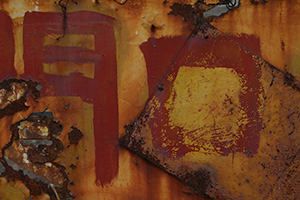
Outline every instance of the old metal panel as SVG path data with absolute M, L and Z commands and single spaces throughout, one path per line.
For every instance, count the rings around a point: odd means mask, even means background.
M 117 2 L 113 0 L 46 1 L 32 0 L 26 1 L 6 0 L 0 2 L 1 9 L 0 18 L 2 27 L 0 33 L 1 65 L 0 80 L 7 79 L 9 83 L 19 81 L 34 84 L 25 93 L 13 84 L 0 89 L 1 99 L 17 99 L 18 93 L 22 96 L 19 109 L 6 109 L 14 112 L 9 115 L 5 112 L 0 121 L 0 147 L 3 151 L 0 166 L 0 174 L 11 172 L 11 176 L 0 177 L 0 199 L 65 199 L 65 194 L 81 199 L 202 199 L 209 198 L 278 199 L 297 198 L 298 137 L 298 83 L 293 77 L 297 77 L 298 27 L 296 22 L 298 1 L 259 1 L 241 0 L 235 8 L 219 17 L 203 18 L 207 10 L 219 6 L 217 0 L 197 1 L 130 0 Z M 168 133 L 160 132 L 154 123 L 149 127 L 155 131 L 154 140 L 148 139 L 144 146 L 150 145 L 153 150 L 160 151 L 165 160 L 158 162 L 147 156 L 153 162 L 167 164 L 163 168 L 174 174 L 170 169 L 186 163 L 189 173 L 177 177 L 189 183 L 192 189 L 167 173 L 124 148 L 119 148 L 118 137 L 130 132 L 130 128 L 141 113 L 149 97 L 164 102 L 163 110 L 156 109 L 155 116 L 162 117 L 154 122 L 164 130 L 169 127 Z M 28 155 L 25 160 L 30 165 L 37 166 L 36 161 L 47 161 L 60 167 L 69 180 L 64 190 L 54 185 L 40 190 L 33 180 L 24 178 L 23 170 L 19 170 L 20 176 L 17 181 L 16 170 L 9 171 L 4 158 L 5 152 L 19 154 L 23 151 Z M 63 130 L 55 139 L 63 144 L 64 150 L 60 152 L 53 151 L 53 139 L 26 138 L 25 131 L 19 133 L 23 136 L 19 140 L 10 128 L 14 123 L 33 131 L 37 127 L 30 123 L 24 123 L 32 113 L 42 113 L 51 110 L 55 122 L 63 125 Z M 194 37 L 196 26 L 202 31 L 212 19 L 212 24 L 226 34 L 221 34 L 212 28 Z M 13 148 L 22 143 L 28 145 L 45 146 L 44 152 L 38 147 Z M 190 131 L 199 125 L 202 130 L 211 130 L 202 135 L 200 131 Z M 193 108 L 198 106 L 198 98 L 204 107 L 195 113 Z M 165 74 L 175 69 L 173 80 Z M 174 125 L 180 126 L 178 134 L 170 127 Z M 143 127 L 146 132 L 138 133 L 153 137 L 151 133 Z M 276 68 L 289 71 L 291 75 L 279 72 Z M 46 126 L 42 125 L 37 133 L 43 133 Z M 171 109 L 170 116 L 164 116 L 160 112 L 170 113 L 166 108 Z M 204 122 L 197 126 L 192 119 Z M 268 61 L 277 68 L 271 66 L 259 57 Z M 225 1 L 220 1 L 225 8 Z M 51 156 L 44 156 L 49 151 Z M 58 156 L 54 161 L 52 156 Z M 19 163 L 24 162 L 14 158 Z M 173 81 L 173 86 L 168 84 Z
M 294 0 L 290 1 L 286 0 L 279 1 L 273 0 L 266 1 L 254 0 L 242 1 L 240 7 L 233 12 L 228 13 L 222 17 L 214 20 L 213 25 L 225 33 L 226 35 L 235 37 L 242 34 L 255 35 L 260 41 L 260 54 L 257 50 L 253 50 L 253 52 L 261 56 L 266 60 L 271 63 L 279 69 L 290 73 L 299 80 L 299 70 L 298 66 L 299 48 L 299 26 L 297 22 L 299 17 L 299 1 Z M 248 49 L 250 44 L 244 46 Z
M 195 196 L 189 188 L 173 177 L 126 150 L 119 148 L 117 135 L 124 132 L 123 126 L 136 117 L 143 107 L 148 96 L 147 68 L 139 44 L 150 37 L 172 37 L 181 35 L 176 48 L 168 49 L 170 58 L 165 58 L 166 64 L 160 65 L 164 70 L 158 77 L 162 77 L 180 50 L 191 31 L 187 25 L 173 16 L 168 16 L 164 10 L 169 10 L 169 3 L 162 3 L 142 1 L 128 2 L 123 7 L 112 1 L 97 2 L 87 1 L 61 1 L 62 7 L 53 1 L 11 1 L 1 1 L 2 14 L 1 18 L 3 27 L 0 31 L 1 37 L 0 41 L 2 53 L 1 81 L 6 77 L 10 83 L 16 76 L 18 81 L 32 80 L 35 85 L 28 90 L 20 103 L 23 109 L 19 110 L 13 115 L 8 115 L 5 111 L 0 122 L 1 136 L 0 144 L 2 151 L 0 169 L 1 176 L 0 191 L 0 199 L 63 199 L 75 197 L 81 199 L 203 199 L 203 196 Z M 32 123 L 23 123 L 33 112 L 42 115 L 44 111 L 52 111 L 53 120 L 62 125 L 63 129 L 57 138 L 38 138 L 43 132 Z M 64 150 L 55 153 L 52 139 L 63 144 Z M 52 172 L 66 177 L 63 182 L 55 182 L 50 175 Z M 17 123 L 23 128 L 19 136 L 9 128 Z M 9 87 L 2 87 L 1 99 L 11 96 Z M 27 138 L 28 131 L 36 133 L 33 138 Z M 56 166 L 61 170 L 62 174 L 55 169 L 51 170 L 45 169 Z M 64 6 L 68 11 L 65 16 L 62 12 Z M 33 89 L 41 93 L 39 97 Z M 158 43 L 157 48 L 165 47 Z M 174 22 L 175 26 L 168 26 Z M 154 90 L 156 82 L 152 86 Z
M 22 76 L 28 78 L 29 76 L 38 81 L 44 86 L 41 89 L 42 96 L 80 96 L 84 102 L 93 103 L 94 126 L 96 154 L 95 162 L 96 168 L 96 182 L 103 184 L 109 183 L 116 175 L 118 171 L 118 149 L 116 145 L 116 141 L 118 130 L 117 76 L 115 41 L 113 30 L 114 19 L 110 17 L 96 13 L 87 11 L 67 13 L 66 30 L 58 28 L 62 25 L 60 15 L 56 13 L 45 13 L 33 12 L 25 14 L 23 27 L 24 61 L 24 73 Z M 43 71 L 45 71 L 42 65 L 56 62 L 81 63 L 95 63 L 94 76 L 91 78 L 77 72 L 71 73 L 67 76 L 62 76 L 58 74 L 53 75 Z M 72 40 L 63 34 L 77 34 L 78 42 L 73 40 L 71 44 L 59 44 L 58 40 Z M 45 37 L 51 37 L 55 37 L 51 44 L 47 44 Z M 80 35 L 87 36 L 92 36 L 90 40 L 80 40 Z M 94 50 L 90 50 L 91 44 L 96 47 Z
M 286 170 L 297 163 L 297 151 L 286 157 L 282 155 L 283 149 L 291 147 L 287 143 L 292 141 L 298 146 L 297 138 L 299 137 L 295 121 L 299 121 L 297 101 L 299 102 L 298 83 L 287 74 L 281 72 L 246 49 L 241 45 L 212 27 L 208 27 L 205 31 L 190 39 L 161 83 L 162 88 L 158 88 L 150 99 L 138 120 L 131 125 L 131 131 L 125 136 L 123 141 L 124 145 L 185 182 L 193 188 L 195 193 L 202 193 L 212 198 L 247 199 L 254 199 L 293 198 L 295 193 L 289 191 L 290 180 L 283 178 Z M 245 36 L 242 43 L 247 43 L 254 39 Z M 278 190 L 278 184 L 285 184 L 284 188 Z M 293 190 L 297 189 L 299 185 L 294 185 Z M 288 100 L 284 96 L 292 96 Z M 279 155 L 284 158 L 275 159 Z M 273 92 L 275 87 L 279 92 Z M 286 163 L 286 167 L 279 165 Z

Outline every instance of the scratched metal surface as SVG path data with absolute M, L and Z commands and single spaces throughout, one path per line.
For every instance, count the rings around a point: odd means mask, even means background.
M 298 131 L 299 117 L 297 102 L 299 98 L 298 79 L 299 27 L 297 23 L 299 2 L 295 0 L 270 1 L 242 0 L 227 13 L 207 17 L 210 9 L 225 8 L 224 1 L 131 0 L 118 2 L 111 0 L 28 1 L 6 0 L 1 2 L 0 22 L 2 26 L 0 32 L 1 69 L 0 74 L 0 150 L 0 199 L 204 199 L 296 199 L 298 192 L 299 135 Z

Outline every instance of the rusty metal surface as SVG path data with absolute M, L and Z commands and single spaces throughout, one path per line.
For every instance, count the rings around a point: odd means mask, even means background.
M 203 1 L 191 0 L 129 0 L 125 1 L 109 0 L 92 0 L 28 1 L 6 0 L 0 2 L 0 50 L 1 54 L 0 87 L 0 148 L 2 152 L 0 159 L 0 199 L 183 199 L 297 199 L 298 181 L 298 128 L 299 120 L 297 103 L 299 94 L 298 54 L 299 50 L 298 1 L 276 0 L 263 1 L 241 0 L 232 5 L 229 1 L 207 0 Z
M 128 133 L 122 140 L 123 145 L 137 153 L 186 183 L 193 189 L 196 194 L 201 193 L 215 199 L 264 199 L 285 198 L 292 199 L 296 197 L 299 186 L 293 183 L 297 176 L 298 170 L 291 176 L 290 167 L 294 169 L 298 160 L 298 139 L 297 124 L 299 120 L 297 101 L 299 101 L 299 83 L 288 74 L 280 71 L 233 40 L 212 27 L 208 27 L 205 31 L 189 39 L 172 67 L 160 83 L 161 87 L 156 89 L 138 120 L 132 124 Z M 246 43 L 254 39 L 247 36 L 239 39 Z M 294 150 L 290 153 L 291 143 Z M 171 38 L 169 44 L 174 42 Z

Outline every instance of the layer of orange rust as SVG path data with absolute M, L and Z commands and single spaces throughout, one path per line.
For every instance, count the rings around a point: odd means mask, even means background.
M 95 186 L 95 176 L 94 167 L 95 153 L 93 126 L 93 104 L 85 103 L 78 97 L 47 97 L 39 99 L 39 102 L 31 101 L 27 103 L 30 108 L 26 111 L 20 112 L 11 117 L 7 116 L 0 120 L 2 133 L 0 142 L 1 148 L 10 141 L 9 125 L 26 118 L 31 112 L 43 112 L 46 108 L 52 112 L 56 120 L 63 124 L 63 131 L 59 138 L 63 143 L 66 149 L 59 157 L 57 161 L 60 165 L 65 166 L 71 183 L 69 187 L 76 199 L 183 199 L 204 199 L 200 197 L 194 196 L 190 189 L 178 180 L 127 150 L 120 149 L 119 160 L 119 172 L 117 178 L 110 184 L 101 187 Z M 118 78 L 119 118 L 120 135 L 124 132 L 123 125 L 128 124 L 136 118 L 143 108 L 148 97 L 147 69 L 143 54 L 139 46 L 151 36 L 156 38 L 182 36 L 186 37 L 192 32 L 189 26 L 182 21 L 181 17 L 166 15 L 172 9 L 168 8 L 176 1 L 148 1 L 144 0 L 136 1 L 129 0 L 127 5 L 121 6 L 111 0 L 99 1 L 92 1 L 82 0 L 75 4 L 70 0 L 66 12 L 85 10 L 104 14 L 116 18 L 115 35 L 117 44 Z M 13 30 L 16 47 L 14 60 L 16 70 L 19 76 L 24 72 L 23 49 L 23 23 L 25 11 L 54 12 L 61 13 L 60 7 L 53 1 L 1 1 L 1 8 L 8 12 L 14 23 Z M 79 128 L 85 136 L 76 145 L 69 145 L 68 134 L 73 126 Z M 24 192 L 22 188 L 26 186 L 18 182 L 13 185 L 14 190 L 23 192 L 21 198 L 19 193 L 16 193 L 18 199 L 29 199 L 28 190 Z M 37 197 L 33 195 L 32 199 L 49 199 L 49 195 L 43 194 Z M 89 71 L 79 71 L 92 78 L 93 74 Z M 10 193 L 4 192 L 1 197 L 6 198 Z M 69 75 L 67 69 L 60 75 Z M 151 30 L 152 25 L 156 27 L 155 32 Z M 187 0 L 180 3 L 191 3 Z M 55 69 L 50 73 L 56 73 Z
M 214 31 L 207 39 L 202 33 L 190 39 L 178 57 L 174 66 L 168 72 L 161 84 L 164 88 L 158 88 L 152 96 L 138 120 L 133 125 L 132 133 L 128 134 L 124 144 L 132 150 L 189 184 L 197 191 L 216 199 L 293 199 L 298 193 L 300 186 L 297 181 L 300 145 L 299 141 L 300 133 L 298 129 L 300 119 L 298 103 L 300 99 L 299 86 L 299 81 L 294 80 L 292 76 L 277 69 L 235 41 L 218 31 Z M 258 38 L 245 35 L 240 43 L 251 45 L 251 49 L 256 50 L 259 42 L 249 43 Z M 199 175 L 200 179 L 192 179 L 190 175 Z M 201 183 L 205 185 L 204 189 L 200 187 Z
M 66 148 L 69 144 L 68 134 L 71 130 L 71 126 L 76 126 L 84 133 L 84 137 L 75 145 L 71 145 L 59 156 L 59 163 L 67 168 L 70 180 L 73 184 L 69 186 L 76 199 L 202 199 L 202 197 L 195 197 L 187 187 L 173 177 L 126 150 L 120 148 L 119 159 L 119 172 L 117 177 L 111 184 L 101 187 L 95 186 L 93 126 L 93 105 L 82 101 L 79 97 L 47 97 L 39 100 L 39 102 L 28 102 L 29 110 L 20 112 L 12 116 L 6 116 L 0 120 L 0 144 L 1 148 L 10 141 L 9 125 L 27 117 L 31 112 L 42 112 L 47 108 L 54 113 L 55 118 L 63 124 L 64 130 L 60 137 Z M 117 45 L 119 118 L 120 135 L 124 132 L 124 125 L 136 119 L 142 110 L 149 96 L 148 79 L 146 64 L 140 45 L 151 37 L 156 38 L 182 36 L 187 37 L 191 32 L 189 25 L 179 16 L 166 15 L 172 10 L 168 7 L 175 2 L 193 4 L 186 0 L 180 1 L 138 0 L 140 1 L 128 0 L 128 4 L 121 6 L 111 0 L 96 1 L 80 0 L 76 4 L 69 0 L 68 12 L 84 10 L 100 13 L 116 18 L 115 32 Z M 290 184 L 290 189 L 278 190 L 283 187 L 282 179 L 292 176 L 292 180 L 297 180 L 297 176 L 293 172 L 297 167 L 297 161 L 284 168 L 284 162 L 276 163 L 273 156 L 277 156 L 284 160 L 290 159 L 282 153 L 288 148 L 294 160 L 298 159 L 296 155 L 298 150 L 297 136 L 292 130 L 298 128 L 292 126 L 290 121 L 294 119 L 295 115 L 283 109 L 284 105 L 293 110 L 298 95 L 296 91 L 281 85 L 278 89 L 274 87 L 267 91 L 272 95 L 268 101 L 271 107 L 267 114 L 266 120 L 272 120 L 272 125 L 266 129 L 261 141 L 261 153 L 254 164 L 246 159 L 242 160 L 235 159 L 236 166 L 227 168 L 222 164 L 231 162 L 232 160 L 207 157 L 207 162 L 219 166 L 219 173 L 230 174 L 231 179 L 224 177 L 219 181 L 224 183 L 229 191 L 241 191 L 250 196 L 249 181 L 255 182 L 254 191 L 263 188 L 260 197 L 271 199 L 282 196 L 293 191 L 295 181 Z M 239 8 L 219 19 L 215 20 L 214 25 L 231 37 L 238 36 L 246 33 L 260 39 L 261 56 L 282 70 L 287 70 L 297 77 L 300 73 L 298 72 L 299 34 L 296 17 L 299 5 L 298 1 L 269 1 L 265 4 L 252 5 L 248 0 L 242 0 Z M 14 60 L 16 71 L 20 76 L 24 71 L 22 37 L 22 23 L 25 12 L 29 11 L 54 12 L 61 13 L 61 10 L 54 0 L 40 1 L 33 0 L 27 1 L 7 0 L 0 3 L 1 8 L 10 14 L 13 21 L 13 31 L 15 39 L 15 53 Z M 19 182 L 9 183 L 1 179 L 0 194 L 2 198 L 12 197 L 19 199 L 30 199 L 29 195 L 25 185 Z M 270 71 L 264 74 L 265 85 L 280 83 L 285 79 L 281 78 L 273 78 Z M 251 171 L 246 175 L 233 173 L 235 168 Z M 49 199 L 48 195 L 43 194 L 39 197 L 33 197 L 33 199 Z M 17 192 L 12 196 L 7 187 Z M 271 182 L 275 183 L 269 191 L 268 184 Z M 258 167 L 261 173 L 252 172 Z M 279 124 L 283 124 L 285 130 L 279 128 Z M 239 180 L 243 181 L 240 186 L 236 186 Z M 76 165 L 76 169 L 70 168 L 71 164 Z M 286 133 L 293 133 L 287 139 Z M 272 94 L 286 95 L 281 97 Z M 260 187 L 262 183 L 266 187 Z M 280 171 L 281 167 L 284 171 Z
M 300 38 L 299 34 L 300 30 L 297 20 L 300 16 L 298 11 L 300 7 L 300 2 L 296 0 L 287 0 L 277 1 L 273 0 L 267 1 L 253 1 L 258 3 L 256 4 L 250 2 L 253 2 L 249 0 L 242 0 L 239 7 L 220 18 L 215 19 L 212 24 L 230 37 L 235 37 L 244 34 L 255 35 L 260 41 L 261 56 L 273 65 L 279 69 L 293 74 L 299 81 L 300 79 L 299 63 L 300 47 L 299 49 Z M 248 48 L 249 44 L 244 46 Z M 254 53 L 259 54 L 256 50 Z

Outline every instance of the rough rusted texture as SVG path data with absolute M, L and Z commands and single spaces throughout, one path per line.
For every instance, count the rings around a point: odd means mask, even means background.
M 63 145 L 61 141 L 53 137 L 51 141 L 54 143 L 50 146 L 46 145 L 40 145 L 37 147 L 33 148 L 29 148 L 27 153 L 28 155 L 28 159 L 33 163 L 38 163 L 53 162 L 64 149 Z
M 69 179 L 65 171 L 65 167 L 55 162 L 58 156 L 64 149 L 62 142 L 56 137 L 62 132 L 62 125 L 56 121 L 50 112 L 45 111 L 44 113 L 33 113 L 26 119 L 11 125 L 11 131 L 12 133 L 11 140 L 2 151 L 2 155 L 1 162 L 5 168 L 5 172 L 0 175 L 4 177 L 9 181 L 21 180 L 27 187 L 30 191 L 30 195 L 39 195 L 43 192 L 48 194 L 52 200 L 57 198 L 55 192 L 57 192 L 60 199 L 72 199 L 73 197 L 68 188 Z M 51 141 L 50 145 L 36 144 L 36 140 L 41 142 L 46 141 Z M 41 135 L 48 136 L 45 138 L 40 138 Z
M 40 92 L 37 88 L 38 84 L 39 83 L 31 81 L 27 81 L 20 79 L 7 79 L 9 80 L 5 80 L 0 83 L 0 119 L 7 115 L 12 115 L 16 113 L 16 112 L 23 111 L 27 110 L 29 108 L 26 104 L 28 98 L 32 101 L 36 101 L 39 97 L 40 96 Z
M 206 169 L 202 169 L 194 170 L 190 167 L 186 165 L 181 165 L 178 170 L 173 170 L 168 163 L 164 161 L 163 155 L 160 152 L 145 146 L 143 146 L 147 144 L 144 140 L 144 136 L 139 134 L 145 127 L 148 122 L 148 117 L 147 113 L 146 115 L 141 115 L 138 121 L 130 125 L 127 125 L 126 128 L 129 128 L 130 132 L 127 132 L 127 134 L 120 138 L 120 145 L 126 148 L 128 148 L 157 166 L 165 170 L 176 177 L 180 180 L 187 184 L 196 195 L 210 197 L 206 193 L 207 188 L 211 185 L 210 172 Z
M 7 0 L 0 3 L 2 11 L 0 18 L 1 24 L 0 45 L 2 69 L 0 73 L 1 79 L 16 77 L 32 78 L 43 85 L 44 94 L 41 99 L 27 110 L 1 119 L 1 146 L 10 140 L 9 125 L 25 118 L 32 112 L 42 112 L 47 106 L 64 127 L 64 132 L 58 137 L 67 148 L 69 144 L 68 135 L 73 125 L 81 129 L 84 135 L 77 145 L 71 145 L 62 152 L 56 162 L 64 166 L 71 182 L 69 188 L 77 199 L 150 199 L 164 200 L 203 199 L 197 196 L 181 182 L 130 151 L 117 148 L 116 140 L 118 133 L 125 132 L 123 127 L 136 119 L 143 109 L 148 98 L 156 90 L 162 94 L 169 90 L 169 85 L 159 84 L 181 50 L 189 52 L 183 45 L 195 26 L 192 22 L 184 21 L 180 15 L 166 15 L 171 11 L 170 7 L 176 3 L 183 5 L 191 4 L 196 11 L 195 0 L 166 1 L 162 0 L 140 1 L 130 0 L 123 6 L 111 0 L 96 1 L 80 0 L 76 5 L 69 0 L 67 11 L 66 35 L 57 42 L 56 38 L 63 35 L 64 25 L 63 21 L 64 17 L 60 7 L 52 1 L 27 1 Z M 298 106 L 299 98 L 295 79 L 299 79 L 299 5 L 298 0 L 269 1 L 264 4 L 259 0 L 257 5 L 248 0 L 240 0 L 241 4 L 235 11 L 216 18 L 214 24 L 226 35 L 241 45 L 241 50 L 231 54 L 238 57 L 245 47 L 258 56 L 252 58 L 259 61 L 261 57 L 290 74 L 281 73 L 266 64 L 259 77 L 265 91 L 257 93 L 264 98 L 263 103 L 262 130 L 259 134 L 259 146 L 251 158 L 238 149 L 223 156 L 212 154 L 203 155 L 199 153 L 194 158 L 191 172 L 207 170 L 210 180 L 205 182 L 205 176 L 200 175 L 204 185 L 200 193 L 205 193 L 215 199 L 275 199 L 297 199 L 298 159 L 297 153 L 299 148 Z M 21 181 L 7 182 L 3 176 L 0 180 L 0 199 L 30 199 L 26 186 Z M 118 73 L 110 72 L 117 80 L 106 81 L 107 85 L 117 83 L 118 88 L 103 92 L 100 86 L 92 91 L 87 90 L 101 84 L 105 77 L 98 82 L 89 80 L 97 77 L 97 71 L 107 77 L 106 69 L 115 69 Z M 110 61 L 105 63 L 96 59 L 91 62 L 95 64 L 95 73 L 91 75 L 85 68 L 86 54 L 95 58 L 106 58 L 111 56 L 117 59 L 117 66 Z M 102 32 L 106 29 L 100 26 L 96 27 L 97 32 L 91 32 L 93 25 L 102 22 L 105 26 L 110 24 L 92 13 L 110 16 L 116 19 L 107 35 Z M 219 107 L 228 108 L 219 115 L 235 113 L 236 101 L 228 96 Z M 184 158 L 162 159 L 150 145 L 148 151 L 164 164 L 180 161 L 179 167 L 187 162 Z M 29 161 L 39 162 L 45 153 L 40 151 L 33 151 Z M 78 67 L 64 73 L 65 66 L 72 62 Z M 51 71 L 46 67 L 61 61 L 58 70 Z M 99 187 L 94 183 L 97 178 L 106 182 L 105 187 Z M 232 45 L 224 45 L 228 52 L 222 56 L 229 59 Z M 116 117 L 108 123 L 103 121 L 112 113 L 116 113 Z M 87 42 L 81 40 L 83 34 L 96 38 Z M 49 199 L 47 193 L 31 199 Z M 103 112 L 105 108 L 115 108 L 119 112 Z M 108 99 L 118 103 L 108 105 L 101 99 Z M 159 137 L 143 138 L 142 143 L 148 144 L 149 139 L 158 139 Z M 191 93 L 200 88 L 204 92 L 202 87 L 190 87 Z M 207 4 L 220 2 L 217 0 L 205 0 Z M 112 54 L 101 56 L 106 49 Z M 87 94 L 98 93 L 99 99 Z M 114 130 L 103 131 L 107 127 L 115 127 Z M 206 39 L 213 38 L 213 34 L 206 34 Z M 118 94 L 116 99 L 108 95 L 113 93 Z M 116 43 L 107 37 L 109 35 L 116 39 Z M 185 66 L 186 71 L 196 65 Z M 11 195 L 13 190 L 22 195 Z M 78 19 L 71 14 L 79 12 Z M 223 92 L 210 88 L 217 94 Z M 228 85 L 233 79 L 229 79 L 224 85 Z M 210 73 L 205 73 L 205 77 L 211 77 Z M 105 40 L 97 40 L 97 35 Z M 90 46 L 95 49 L 85 51 Z M 198 48 L 204 47 L 197 42 Z M 194 59 L 200 62 L 204 58 Z M 200 84 L 209 87 L 209 83 Z M 106 140 L 110 135 L 114 139 Z M 220 74 L 215 80 L 224 76 Z M 106 157 L 107 161 L 98 159 Z M 117 47 L 115 51 L 109 47 Z M 215 46 L 216 50 L 223 46 Z M 110 43 L 103 47 L 106 41 Z M 210 104 L 214 110 L 215 104 Z M 181 143 L 184 138 L 178 138 Z M 53 159 L 57 152 L 53 152 Z M 90 13 L 92 17 L 85 16 Z M 70 59 L 67 64 L 66 58 Z
M 168 14 L 178 15 L 182 16 L 186 21 L 190 21 L 194 24 L 198 24 L 198 18 L 201 18 L 203 14 L 204 13 L 198 13 L 196 9 L 194 9 L 192 5 L 187 5 L 185 4 L 183 5 L 179 3 L 174 3 L 170 8 L 173 10 Z
M 251 3 L 256 5 L 259 4 L 264 4 L 268 2 L 267 0 L 251 0 Z
M 70 144 L 76 144 L 77 146 L 78 142 L 79 141 L 82 139 L 83 135 L 83 133 L 77 128 L 72 126 L 71 128 L 73 129 L 72 131 L 68 133 L 68 137 Z
M 198 25 L 199 23 L 203 23 L 206 21 L 212 21 L 213 19 L 212 17 L 208 18 L 203 18 L 203 13 L 208 10 L 214 7 L 216 5 L 208 5 L 206 4 L 202 1 L 198 1 L 193 5 L 187 4 L 175 3 L 171 6 L 169 7 L 173 10 L 167 14 L 172 15 L 177 15 L 182 16 L 185 21 L 188 21 L 195 25 Z
M 298 103 L 300 98 L 299 89 L 299 82 L 291 75 L 281 71 L 256 55 L 251 55 L 251 53 L 237 42 L 228 38 L 215 30 L 215 35 L 205 39 L 207 34 L 200 33 L 185 45 L 189 51 L 183 50 L 176 60 L 175 64 L 168 72 L 161 83 L 164 87 L 163 91 L 158 86 L 138 120 L 130 125 L 126 135 L 122 139 L 122 144 L 166 171 L 175 176 L 190 186 L 196 194 L 202 194 L 214 199 L 265 199 L 284 198 L 293 199 L 298 193 L 299 185 L 295 182 L 297 175 L 298 154 L 300 147 L 298 143 L 299 136 L 298 125 L 300 121 Z M 184 69 L 188 66 L 194 66 L 216 67 L 228 67 L 237 71 L 239 76 L 248 77 L 243 83 L 252 82 L 248 87 L 249 90 L 239 95 L 239 99 L 244 101 L 243 105 L 248 109 L 247 114 L 251 124 L 245 131 L 252 129 L 250 133 L 245 132 L 238 138 L 244 140 L 228 151 L 222 145 L 207 153 L 209 141 L 205 142 L 206 148 L 195 149 L 196 155 L 193 161 L 192 154 L 183 147 L 180 146 L 187 137 L 179 134 L 185 130 L 181 127 L 174 132 L 174 126 L 169 129 L 164 128 L 175 122 L 170 118 L 164 126 L 164 117 L 170 115 L 170 111 L 176 109 L 172 107 L 164 110 L 163 106 L 168 105 L 170 101 L 174 101 L 179 96 L 169 97 L 173 93 L 169 90 L 177 83 L 172 82 L 175 78 L 174 71 L 180 70 L 179 65 Z M 223 104 L 229 115 L 237 108 L 234 98 L 228 97 Z M 210 155 L 214 159 L 226 159 L 223 167 L 209 159 Z M 193 148 L 197 148 L 196 143 L 202 136 L 195 135 L 193 142 Z M 207 51 L 212 54 L 202 57 L 204 61 L 199 63 L 199 57 L 206 54 L 198 52 Z M 235 168 L 235 162 L 241 163 L 247 162 L 247 165 L 241 164 L 241 171 Z M 193 41 L 197 41 L 197 51 L 192 46 Z M 222 138 L 220 130 L 214 137 Z M 247 43 L 247 39 L 243 38 L 241 43 Z M 186 103 L 184 109 L 188 109 L 190 105 Z M 193 93 L 189 92 L 190 98 L 193 98 Z M 214 61 L 207 57 L 218 58 Z M 229 175 L 224 174 L 224 167 Z M 256 176 L 263 177 L 257 181 Z M 217 38 L 222 38 L 220 44 Z M 215 107 L 209 114 L 214 113 Z M 209 40 L 214 41 L 211 46 Z M 224 59 L 221 63 L 217 59 Z M 248 96 L 244 100 L 242 95 Z M 250 98 L 255 101 L 249 103 Z M 289 103 L 284 103 L 287 98 Z M 242 161 L 247 157 L 248 161 Z M 251 37 L 246 37 L 251 41 Z M 244 73 L 243 69 L 248 69 Z M 222 113 L 227 112 L 222 109 Z M 216 130 L 221 128 L 216 126 Z M 242 62 L 237 64 L 234 62 Z
M 146 143 L 144 140 L 144 136 L 138 135 L 145 127 L 148 122 L 149 118 L 148 114 L 142 114 L 137 122 L 125 126 L 126 132 L 127 134 L 121 137 L 119 141 L 122 147 L 128 148 L 157 166 L 173 175 L 183 182 L 189 186 L 193 193 L 203 198 L 210 198 L 206 193 L 207 188 L 211 185 L 211 172 L 204 168 L 200 168 L 197 170 L 193 170 L 190 166 L 186 165 L 181 165 L 178 170 L 173 170 L 168 163 L 165 162 L 163 157 L 160 152 L 155 150 L 148 147 L 145 148 Z
M 176 174 L 173 175 L 180 177 L 178 178 L 191 187 L 191 188 L 195 193 L 195 194 L 199 195 L 203 194 L 207 197 L 209 197 L 206 193 L 207 188 L 211 185 L 211 175 L 209 170 L 200 168 L 201 169 L 195 170 L 194 170 L 187 166 L 181 166 Z

